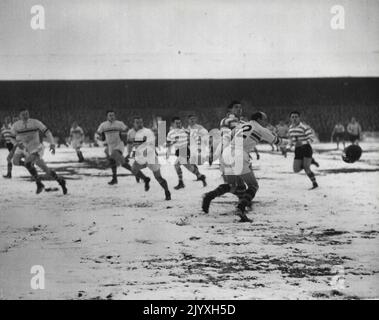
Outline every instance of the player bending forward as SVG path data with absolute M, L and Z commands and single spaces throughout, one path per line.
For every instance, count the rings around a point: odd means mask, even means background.
M 135 160 L 131 168 L 133 173 L 137 178 L 144 179 L 150 179 L 144 176 L 141 170 L 147 167 L 152 171 L 155 178 L 164 190 L 166 200 L 171 200 L 171 195 L 168 186 L 167 181 L 162 177 L 160 169 L 160 164 L 158 164 L 157 154 L 155 148 L 155 137 L 154 132 L 150 129 L 144 127 L 143 120 L 141 117 L 135 117 L 133 121 L 133 128 L 129 130 L 128 135 L 128 153 L 129 155 L 134 147 L 135 149 Z
M 311 146 L 311 142 L 313 141 L 313 136 L 312 129 L 308 126 L 301 122 L 300 117 L 300 113 L 297 111 L 293 111 L 290 115 L 291 124 L 289 130 L 290 145 L 295 145 L 295 156 L 293 164 L 293 171 L 298 174 L 303 168 L 306 174 L 312 182 L 312 190 L 318 187 L 314 173 L 311 171 L 310 167 L 313 160 L 312 156 L 313 154 L 313 150 Z
M 177 158 L 175 164 L 174 164 L 176 172 L 178 176 L 179 181 L 178 185 L 173 188 L 177 190 L 185 187 L 183 180 L 183 176 L 181 166 L 182 165 L 192 173 L 196 176 L 198 181 L 202 181 L 204 187 L 206 184 L 206 179 L 205 175 L 201 174 L 196 164 L 192 164 L 188 162 L 190 158 L 190 150 L 188 141 L 190 138 L 190 132 L 182 127 L 182 123 L 180 117 L 174 117 L 172 120 L 172 124 L 173 126 L 167 136 L 167 144 L 174 146 L 175 150 L 175 154 Z
M 70 134 L 71 144 L 72 148 L 76 151 L 79 161 L 80 162 L 84 162 L 84 158 L 81 149 L 84 139 L 84 133 L 83 129 L 79 126 L 77 122 L 74 122 L 70 130 Z
M 41 131 L 46 137 L 50 145 L 50 151 L 55 155 L 55 148 L 54 139 L 49 129 L 40 121 L 29 117 L 29 113 L 27 109 L 22 109 L 20 112 L 20 120 L 16 121 L 12 126 L 11 131 L 13 142 L 17 146 L 19 150 L 22 150 L 25 157 L 24 165 L 36 182 L 37 186 L 37 194 L 41 193 L 44 189 L 44 185 L 36 170 L 35 165 L 39 167 L 48 175 L 55 179 L 62 188 L 63 194 L 67 194 L 66 182 L 63 178 L 57 175 L 55 171 L 49 169 L 43 159 L 44 147 L 40 139 L 39 132 Z
M 127 126 L 121 121 L 116 120 L 116 116 L 114 110 L 108 110 L 106 113 L 107 120 L 101 124 L 95 134 L 96 140 L 105 140 L 107 145 L 106 150 L 107 158 L 109 162 L 112 172 L 112 180 L 107 184 L 114 185 L 118 183 L 117 174 L 117 167 L 120 165 L 131 172 L 131 168 L 128 162 L 123 155 L 125 147 L 122 137 L 127 137 Z M 145 190 L 149 190 L 149 184 L 150 178 L 146 177 L 142 174 L 145 184 Z
M 250 206 L 258 190 L 259 186 L 251 167 L 249 153 L 253 151 L 257 144 L 263 140 L 270 144 L 277 145 L 287 144 L 287 140 L 283 140 L 272 133 L 269 129 L 265 128 L 267 124 L 267 115 L 262 112 L 256 112 L 251 117 L 251 121 L 239 124 L 232 132 L 232 140 L 230 144 L 224 148 L 223 154 L 224 164 L 224 184 L 219 185 L 216 189 L 205 194 L 203 199 L 202 206 L 203 211 L 208 213 L 211 202 L 214 198 L 219 197 L 228 192 L 238 195 L 239 199 L 237 207 L 237 213 L 240 217 L 242 222 L 247 222 L 251 221 L 246 215 L 246 207 Z M 236 194 L 237 182 L 241 178 L 248 188 L 240 194 Z

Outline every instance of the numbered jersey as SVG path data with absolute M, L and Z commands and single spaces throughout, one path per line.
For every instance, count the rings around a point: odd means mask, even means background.
M 274 134 L 268 129 L 263 127 L 257 122 L 252 120 L 248 122 L 239 124 L 232 132 L 232 145 L 233 143 L 237 149 L 242 147 L 244 151 L 249 153 L 253 151 L 256 145 L 262 141 L 266 141 L 270 144 L 279 144 L 282 140 Z

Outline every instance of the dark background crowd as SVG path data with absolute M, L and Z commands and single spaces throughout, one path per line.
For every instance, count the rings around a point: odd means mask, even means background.
M 334 79 L 278 79 L 256 80 L 134 80 L 90 81 L 10 81 L 0 82 L 0 116 L 2 120 L 8 115 L 12 116 L 17 115 L 19 109 L 25 107 L 29 109 L 33 118 L 40 119 L 50 128 L 54 135 L 63 139 L 69 135 L 69 129 L 75 120 L 91 138 L 98 126 L 105 118 L 105 112 L 109 109 L 116 111 L 118 119 L 130 125 L 134 115 L 141 115 L 145 120 L 146 126 L 152 126 L 154 118 L 158 116 L 169 123 L 172 116 L 180 116 L 185 119 L 189 114 L 195 114 L 198 118 L 198 122 L 208 129 L 218 128 L 220 121 L 225 115 L 227 106 L 233 99 L 242 101 L 245 116 L 249 117 L 254 111 L 261 110 L 268 114 L 270 122 L 275 125 L 281 120 L 288 120 L 289 111 L 296 110 L 301 112 L 304 120 L 314 129 L 321 141 L 329 140 L 334 126 L 339 121 L 346 125 L 353 116 L 358 120 L 364 131 L 379 131 L 379 78 L 338 78 Z

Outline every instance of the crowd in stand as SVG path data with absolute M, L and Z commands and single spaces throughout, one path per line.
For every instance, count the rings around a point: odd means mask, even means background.
M 260 109 L 268 114 L 270 122 L 275 126 L 280 120 L 288 121 L 288 115 L 293 110 L 300 111 L 305 122 L 313 128 L 321 141 L 329 141 L 335 124 L 340 122 L 346 126 L 352 117 L 355 117 L 362 127 L 363 131 L 379 131 L 379 98 L 376 88 L 377 83 L 360 80 L 352 80 L 348 83 L 344 80 L 298 80 L 288 81 L 284 80 L 262 81 L 245 80 L 183 81 L 117 81 L 93 82 L 89 81 L 38 83 L 40 82 L 10 83 L 0 85 L 0 121 L 6 116 L 16 115 L 21 107 L 26 107 L 31 111 L 31 116 L 40 119 L 50 127 L 53 133 L 63 141 L 69 134 L 70 126 L 76 120 L 85 131 L 87 136 L 92 138 L 98 126 L 105 118 L 105 111 L 111 109 L 116 111 L 118 118 L 128 124 L 135 115 L 142 115 L 147 126 L 152 126 L 154 119 L 158 116 L 167 121 L 167 128 L 169 128 L 169 121 L 174 115 L 185 119 L 188 114 L 196 114 L 199 123 L 208 129 L 219 128 L 219 122 L 225 115 L 225 108 L 231 100 L 242 98 L 244 113 L 247 116 Z

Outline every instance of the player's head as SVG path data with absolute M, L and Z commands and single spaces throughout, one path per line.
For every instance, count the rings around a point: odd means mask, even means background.
M 188 118 L 188 124 L 191 126 L 195 125 L 197 121 L 197 119 L 195 115 L 189 115 Z
M 292 111 L 290 114 L 290 119 L 292 124 L 294 125 L 298 125 L 300 122 L 300 112 L 298 111 Z
M 234 100 L 228 105 L 227 110 L 229 114 L 233 114 L 238 117 L 240 117 L 242 114 L 242 106 L 240 101 Z
M 9 125 L 11 122 L 11 117 L 10 116 L 6 116 L 4 119 L 4 124 Z
M 138 116 L 135 116 L 133 119 L 133 126 L 135 130 L 139 130 L 143 128 L 143 126 L 144 126 L 142 117 Z
M 20 109 L 19 115 L 21 120 L 25 121 L 29 119 L 30 115 L 29 116 L 29 111 L 25 108 L 21 108 L 23 109 Z
M 106 112 L 107 120 L 111 122 L 115 121 L 116 117 L 114 110 L 107 110 Z
M 356 118 L 354 117 L 352 117 L 351 120 L 352 123 L 356 123 Z
M 182 127 L 182 123 L 180 118 L 178 117 L 173 117 L 172 120 L 172 124 L 174 128 L 176 128 L 180 129 Z
M 267 115 L 263 112 L 259 111 L 252 114 L 251 119 L 259 123 L 261 126 L 266 127 L 268 123 L 268 119 Z
M 78 126 L 78 122 L 74 121 L 72 125 L 73 128 L 77 128 Z

